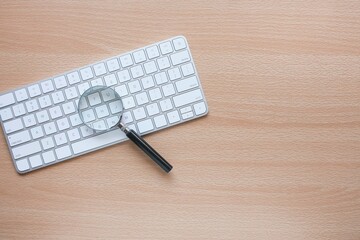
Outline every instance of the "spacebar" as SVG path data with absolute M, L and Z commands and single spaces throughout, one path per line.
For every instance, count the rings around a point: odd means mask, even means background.
M 122 140 L 127 139 L 126 135 L 119 129 L 115 129 L 115 130 L 110 131 L 103 134 L 88 138 L 81 141 L 75 143 L 71 145 L 73 150 L 74 154 L 77 154 L 92 150 L 94 150 L 97 148 Z

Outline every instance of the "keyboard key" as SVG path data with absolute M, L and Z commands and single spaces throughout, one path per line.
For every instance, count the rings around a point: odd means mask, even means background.
M 73 114 L 75 115 L 71 115 L 70 118 L 71 125 L 74 127 L 80 125 L 82 122 L 79 115 L 77 114 Z
M 92 137 L 76 142 L 71 145 L 73 150 L 74 154 L 78 154 L 81 153 L 101 147 L 113 143 L 123 140 L 127 139 L 126 135 L 119 129 L 114 129 L 116 130 L 109 131 L 103 134 Z
M 165 73 L 166 72 L 160 72 L 162 73 L 155 74 L 155 79 L 157 84 L 160 85 L 165 83 L 168 82 L 168 79 Z
M 29 169 L 30 169 L 29 163 L 28 162 L 26 158 L 16 161 L 16 165 L 18 170 L 21 171 L 25 171 Z
M 44 127 L 43 125 L 46 135 L 48 135 L 54 133 L 57 131 L 56 127 L 54 122 L 51 122 L 44 124 Z
M 179 50 L 185 48 L 186 48 L 186 43 L 184 39 L 182 38 L 177 38 L 173 40 L 173 45 L 174 43 L 175 50 Z
M 80 82 L 80 77 L 78 72 L 76 71 L 74 72 L 70 72 L 72 73 L 67 74 L 67 78 L 69 82 L 70 85 L 75 84 L 79 82 Z
M 100 106 L 95 108 L 95 111 L 98 118 L 102 118 L 108 116 L 109 116 L 109 112 L 107 106 L 105 105 L 100 105 Z
M 158 104 L 157 103 L 154 103 L 147 105 L 146 108 L 149 115 L 150 116 L 152 116 L 158 114 L 159 112 Z
M 178 91 L 178 92 L 182 92 L 199 86 L 198 83 L 197 77 L 196 76 L 192 76 L 192 77 L 187 78 L 176 82 L 176 87 Z
M 37 99 L 33 99 L 31 100 L 30 100 L 26 102 L 25 103 L 27 111 L 30 112 L 37 111 L 39 108 L 39 106 L 36 100 Z
M 87 99 L 90 105 L 90 106 L 94 106 L 100 104 L 101 102 L 102 101 L 98 92 L 96 92 L 91 94 L 87 97 L 89 98 Z
M 158 57 L 160 55 L 158 49 L 156 45 L 152 46 L 148 48 L 146 48 L 146 52 L 148 56 L 149 59 L 152 59 Z
M 67 132 L 68 137 L 70 141 L 74 141 L 80 139 L 80 134 L 78 129 L 77 128 L 73 128 L 75 129 L 72 129 L 68 131 Z
M 71 151 L 69 146 L 65 146 L 55 149 L 55 152 L 58 159 L 61 159 L 66 158 L 70 156 L 71 156 Z
M 202 114 L 206 112 L 206 107 L 204 102 L 199 102 L 201 103 L 198 103 L 193 106 L 195 111 L 196 115 L 198 115 Z
M 94 130 L 93 130 L 86 126 L 81 126 L 80 129 L 82 136 L 85 138 L 94 134 Z
M 62 91 L 57 91 L 59 92 L 52 93 L 51 96 L 54 104 L 60 103 L 65 101 L 65 99 Z
M 128 84 L 130 92 L 131 93 L 135 93 L 141 91 L 141 87 L 139 82 L 140 81 L 137 80 L 133 81 Z
M 144 89 L 146 89 L 150 88 L 154 86 L 154 82 L 152 76 L 148 76 L 146 77 L 141 79 L 142 84 Z
M 14 103 L 15 103 L 15 99 L 13 93 L 6 93 L 8 94 L 1 95 L 0 98 L 0 108 L 8 106 Z
M 84 80 L 88 80 L 94 77 L 93 73 L 90 67 L 87 67 L 80 70 L 81 79 L 82 78 Z
M 200 100 L 203 99 L 202 94 L 200 90 L 201 89 L 196 89 L 198 90 L 194 90 L 190 92 L 189 92 L 173 97 L 174 103 L 176 107 L 180 107 Z
M 43 130 L 42 130 L 41 126 L 37 126 L 35 127 L 30 130 L 31 132 L 32 138 L 35 139 L 40 138 L 44 136 Z
M 119 105 L 118 101 L 114 101 L 114 102 L 109 103 L 109 107 L 112 114 L 116 114 L 122 111 L 123 109 L 122 110 L 121 105 Z
M 65 76 L 58 76 L 60 77 L 55 77 L 54 80 L 55 87 L 58 89 L 60 89 L 67 86 L 67 82 L 65 78 Z
M 135 105 L 135 104 L 134 100 L 132 96 L 131 96 L 124 98 L 123 100 L 122 98 L 123 104 L 124 109 L 129 109 L 134 107 Z
M 65 90 L 65 94 L 68 100 L 70 100 L 74 98 L 78 97 L 78 95 L 75 87 L 71 87 L 66 89 Z
M 14 114 L 16 117 L 19 116 L 26 114 L 26 112 L 25 107 L 23 103 L 19 103 L 21 104 L 18 104 L 12 107 L 12 109 L 14 113 Z
M 95 79 L 91 81 L 91 85 L 92 87 L 97 86 L 104 86 L 104 84 L 102 78 L 98 78 L 96 79 Z
M 141 108 L 134 109 L 133 112 L 134 116 L 136 120 L 142 119 L 146 117 L 146 115 L 145 111 L 143 107 L 139 107 Z
M 11 121 L 5 122 L 4 125 L 5 132 L 9 134 L 10 133 L 17 131 L 21 129 L 23 129 L 23 124 L 20 118 L 16 118 L 18 119 L 15 119 Z
M 95 116 L 93 109 L 88 109 L 88 110 L 81 112 L 82 116 L 82 118 L 83 118 L 85 122 L 90 122 L 96 119 Z
M 115 91 L 120 95 L 118 96 L 123 97 L 127 95 L 128 95 L 128 91 L 127 90 L 126 85 L 121 85 L 117 87 L 116 86 Z
M 43 163 L 40 155 L 37 155 L 29 157 L 29 161 L 32 168 L 34 168 L 42 165 Z
M 154 61 L 150 61 L 152 62 L 148 62 L 144 64 L 144 67 L 147 74 L 149 74 L 153 73 L 157 71 L 157 69 L 156 65 Z
M 160 106 L 163 112 L 166 111 L 171 110 L 169 109 L 173 109 L 173 107 L 172 103 L 170 99 L 165 99 L 159 102 L 160 104 Z
M 45 108 L 51 105 L 52 104 L 49 96 L 48 95 L 44 95 L 44 96 L 38 98 L 40 105 L 41 108 Z
M 134 78 L 138 78 L 143 76 L 144 74 L 142 67 L 139 65 L 132 67 L 130 70 L 133 77 Z
M 164 57 L 157 59 L 157 62 L 160 70 L 162 70 L 170 67 L 170 63 L 168 57 Z
M 41 138 L 41 143 L 44 150 L 46 150 L 54 147 L 55 145 L 53 140 L 52 137 L 47 137 L 42 139 Z
M 53 107 L 49 109 L 50 115 L 52 119 L 55 119 L 62 116 L 62 112 L 61 111 L 60 106 L 57 106 Z
M 133 54 L 135 62 L 136 63 L 140 63 L 145 61 L 146 59 L 146 58 L 145 54 L 143 50 L 140 50 L 133 53 Z
M 149 119 L 142 121 L 138 122 L 137 127 L 138 125 L 139 132 L 142 133 L 147 132 L 154 129 L 153 123 L 152 123 L 151 119 Z
M 181 69 L 183 73 L 183 74 L 185 77 L 191 75 L 195 73 L 192 63 L 187 63 L 189 64 L 186 64 L 182 66 L 181 65 Z
M 42 110 L 44 111 L 37 112 L 36 115 L 38 122 L 41 123 L 45 122 L 49 120 L 49 116 L 46 110 Z
M 88 82 L 84 82 L 84 83 L 78 85 L 79 94 L 81 95 L 87 90 L 91 87 L 90 86 Z
M 54 91 L 54 87 L 51 80 L 46 80 L 48 81 L 41 82 L 41 86 L 43 93 L 47 93 L 53 91 Z
M 177 110 L 167 113 L 167 116 L 170 124 L 173 123 L 180 121 L 180 117 Z
M 136 95 L 136 100 L 138 104 L 138 105 L 142 105 L 149 102 L 146 92 L 142 92 L 142 93 Z
M 181 113 L 185 113 L 191 111 L 192 111 L 191 106 L 186 106 L 188 107 L 181 108 L 180 111 Z
M 130 111 L 128 112 L 124 112 L 122 116 L 122 120 L 125 124 L 129 123 L 133 121 L 133 118 L 131 113 Z
M 17 159 L 25 157 L 29 155 L 31 155 L 41 151 L 41 147 L 39 142 L 38 141 L 34 141 L 17 147 L 12 148 L 12 152 L 15 160 L 16 159 Z
M 181 76 L 179 68 L 175 67 L 176 68 L 169 69 L 168 72 L 170 80 L 173 80 L 171 81 L 181 78 Z
M 182 114 L 182 118 L 185 120 L 194 116 L 193 112 L 187 112 Z
M 60 119 L 56 121 L 57 125 L 57 126 L 60 132 L 61 131 L 67 129 L 71 126 L 70 125 L 67 118 L 63 118 L 61 119 Z
M 106 74 L 107 72 L 106 67 L 105 69 L 105 64 L 103 63 L 99 63 L 93 66 L 95 73 L 96 76 L 100 76 Z
M 30 97 L 35 97 L 41 95 L 41 91 L 39 86 L 38 84 L 34 84 L 34 85 L 28 87 L 28 89 Z
M 112 59 L 106 62 L 109 72 L 112 72 L 120 69 L 120 67 L 117 59 L 115 58 L 113 59 Z
M 175 94 L 175 90 L 173 86 L 173 84 L 168 84 L 164 86 L 163 85 L 162 89 L 165 97 L 171 96 L 171 95 Z
M 162 98 L 162 96 L 161 92 L 159 88 L 154 88 L 156 89 L 153 89 L 149 91 L 149 95 L 152 101 L 158 100 L 158 99 Z
M 13 116 L 12 112 L 10 108 L 11 107 L 0 110 L 0 114 L 2 122 L 3 121 L 5 121 L 12 118 Z
M 174 66 L 175 65 L 181 64 L 187 62 L 191 60 L 190 57 L 190 56 L 187 50 L 180 52 L 172 54 L 173 55 L 170 55 L 171 60 Z
M 158 46 L 160 46 L 161 53 L 164 55 L 172 52 L 173 51 L 172 46 L 170 42 L 171 41 L 167 41 L 167 42 L 162 43 Z
M 62 108 L 63 110 L 65 115 L 67 115 L 75 112 L 76 110 L 73 102 L 68 102 L 64 104 L 63 103 Z
M 33 114 L 29 114 L 31 115 L 27 115 L 23 117 L 23 122 L 24 120 L 25 127 L 28 127 L 36 125 L 35 115 Z
M 56 141 L 57 146 L 67 143 L 67 139 L 65 133 L 62 133 L 54 135 L 55 143 Z
M 30 134 L 28 130 L 23 131 L 19 132 L 8 136 L 8 138 L 10 146 L 14 146 L 25 143 L 31 140 Z
M 162 115 L 155 117 L 154 120 L 156 127 L 158 128 L 166 126 L 167 123 L 164 115 Z
M 15 95 L 18 102 L 28 99 L 28 95 L 26 91 L 26 89 L 22 89 L 15 91 Z
M 127 54 L 125 55 L 120 57 L 120 61 L 123 68 L 133 65 L 133 61 L 130 55 L 131 54 Z
M 113 74 L 109 74 L 111 75 L 108 75 L 104 77 L 105 83 L 105 85 L 109 87 L 117 84 L 118 82 L 115 75 Z
M 55 156 L 53 151 L 51 151 L 53 150 L 42 153 L 42 157 L 45 164 L 53 162 L 56 160 Z
M 120 82 L 124 82 L 130 80 L 130 75 L 128 71 L 129 70 L 124 69 L 126 70 L 119 71 L 117 74 L 118 74 L 118 78 Z

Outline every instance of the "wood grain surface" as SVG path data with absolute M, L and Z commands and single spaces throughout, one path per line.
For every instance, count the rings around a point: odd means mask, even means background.
M 99 60 L 181 34 L 188 39 L 208 102 L 210 112 L 206 117 L 149 135 L 145 138 L 175 166 L 170 175 L 163 173 L 129 142 L 114 146 L 22 176 L 15 172 L 4 137 L 0 137 L 0 239 L 247 239 L 360 239 L 360 4 L 359 0 L 245 1 L 163 1 L 0 1 L 0 91 L 6 91 Z

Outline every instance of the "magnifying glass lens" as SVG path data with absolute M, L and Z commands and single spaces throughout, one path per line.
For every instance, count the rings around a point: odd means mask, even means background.
M 90 128 L 97 131 L 104 131 L 109 129 L 115 126 L 120 122 L 123 110 L 123 106 L 122 101 L 119 95 L 116 91 L 111 88 L 106 87 L 102 86 L 95 86 L 87 90 L 81 95 L 78 106 L 78 110 L 81 120 L 85 124 Z
M 139 135 L 134 130 L 129 128 L 123 123 L 121 123 L 121 119 L 124 108 L 121 98 L 117 92 L 111 88 L 104 86 L 95 86 L 85 91 L 80 97 L 78 107 L 78 112 L 82 122 L 90 128 L 97 131 L 104 131 L 116 126 L 120 128 L 125 134 L 131 140 L 165 171 L 168 172 L 172 169 L 172 166 L 157 152 Z

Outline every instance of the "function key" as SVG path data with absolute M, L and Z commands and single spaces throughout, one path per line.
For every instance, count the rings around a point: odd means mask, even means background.
M 147 47 L 146 51 L 149 58 L 150 59 L 152 59 L 159 56 L 159 52 L 157 46 L 152 46 L 148 48 Z
M 145 54 L 143 50 L 140 50 L 133 53 L 133 54 L 135 62 L 135 63 L 139 63 L 145 61 L 146 59 L 146 58 Z
M 168 41 L 160 44 L 160 49 L 162 54 L 167 54 L 172 52 L 173 51 L 171 43 Z
M 175 50 L 178 50 L 186 48 L 186 43 L 184 39 L 185 38 L 177 38 L 173 40 L 173 45 L 174 43 Z
M 115 71 L 120 69 L 120 67 L 117 59 L 115 58 L 116 59 L 112 59 L 106 62 L 106 64 L 108 68 L 109 72 Z
M 81 76 L 83 80 L 87 80 L 93 78 L 94 76 L 92 71 L 90 67 L 87 67 L 80 70 L 80 72 Z
M 107 70 L 106 72 L 105 64 L 104 63 L 101 63 L 97 64 L 93 66 L 95 73 L 96 76 L 100 76 L 101 75 L 106 74 Z
M 28 95 L 26 91 L 26 89 L 22 89 L 15 91 L 15 95 L 18 102 L 28 99 Z
M 133 65 L 133 61 L 130 54 L 126 54 L 128 55 L 121 56 L 120 59 L 120 60 L 122 67 L 125 67 L 123 68 Z
M 68 74 L 67 73 L 67 77 L 70 85 L 80 82 L 80 78 L 78 72 L 72 72 Z

